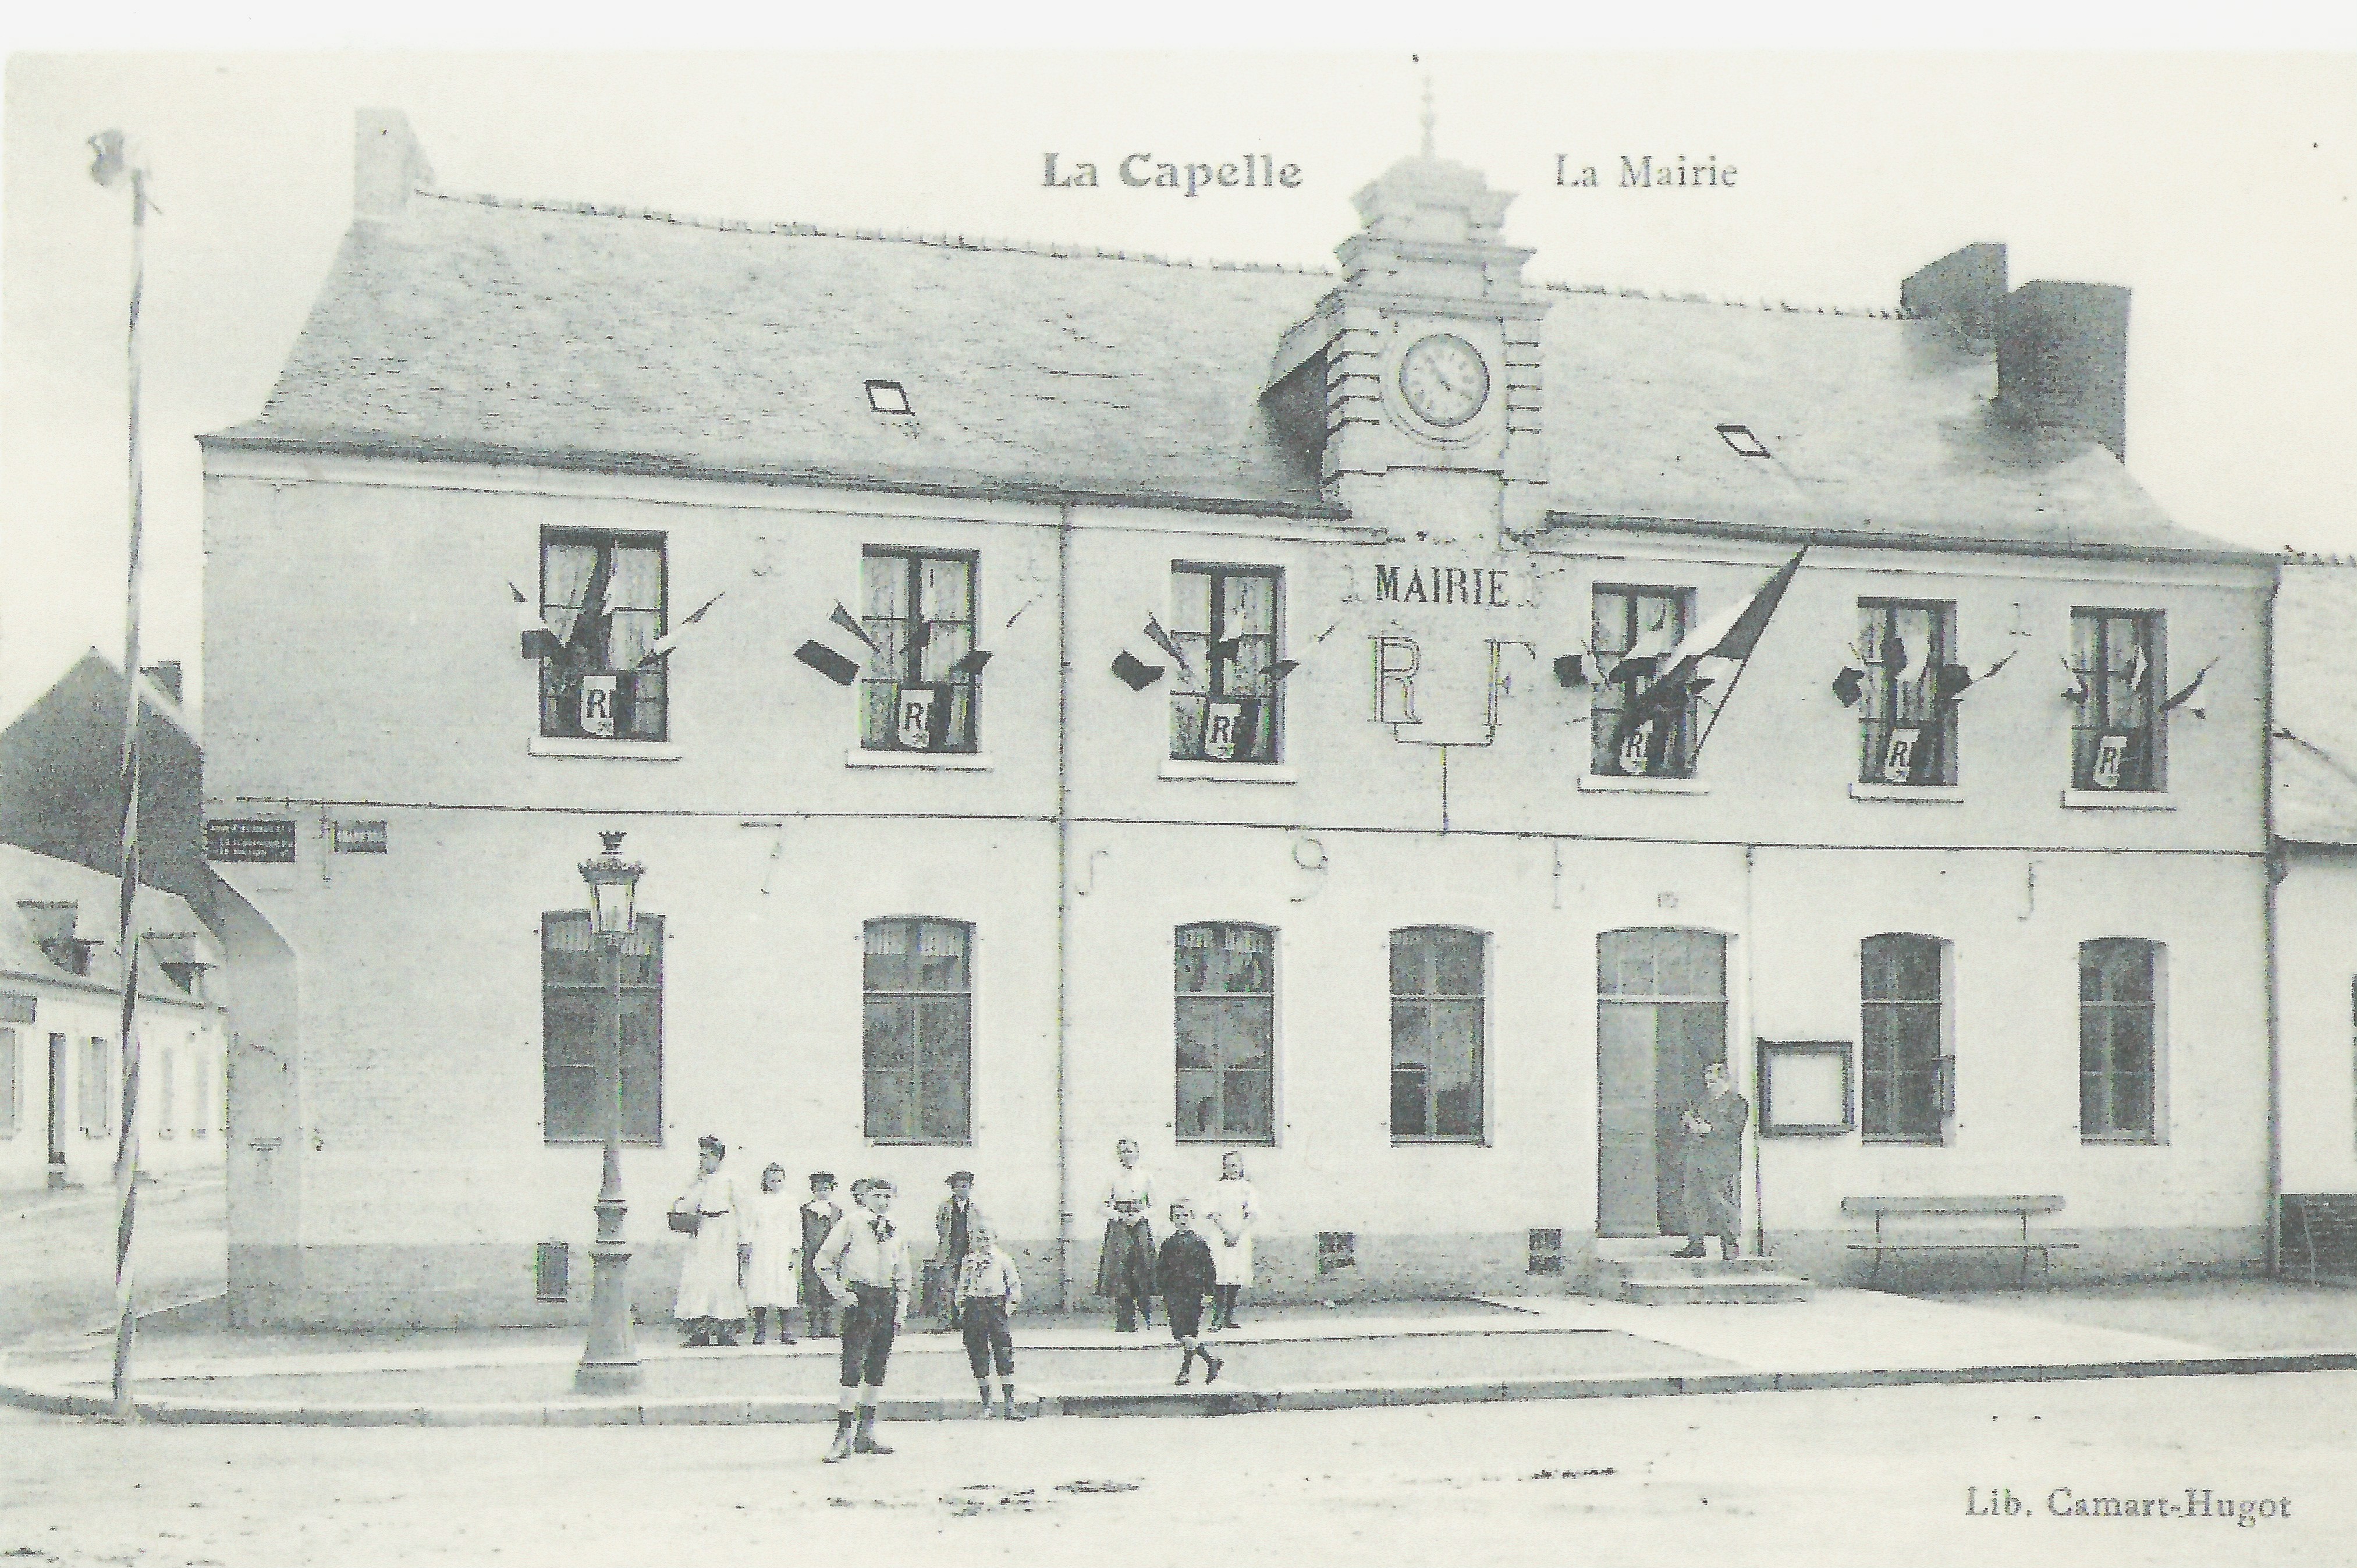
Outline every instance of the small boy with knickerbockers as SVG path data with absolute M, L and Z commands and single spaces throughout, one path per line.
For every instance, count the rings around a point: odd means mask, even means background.
M 1172 1336 L 1182 1347 L 1182 1363 L 1175 1382 L 1180 1386 L 1190 1382 L 1193 1359 L 1200 1355 L 1207 1366 L 1206 1384 L 1217 1380 L 1224 1362 L 1200 1343 L 1200 1332 L 1202 1300 L 1216 1290 L 1216 1265 L 1207 1240 L 1192 1229 L 1193 1212 L 1190 1205 L 1183 1200 L 1172 1204 L 1168 1212 L 1175 1230 L 1163 1243 L 1157 1261 L 1157 1283 L 1165 1298 L 1166 1313 Z

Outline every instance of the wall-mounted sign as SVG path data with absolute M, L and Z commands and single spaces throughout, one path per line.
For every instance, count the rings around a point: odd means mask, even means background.
M 594 674 L 583 676 L 579 694 L 578 727 L 585 737 L 611 738 L 616 735 L 616 704 L 617 677 L 611 674 Z
M 1762 1136 L 1842 1135 L 1855 1128 L 1855 1111 L 1850 1076 L 1851 1045 L 1841 1041 L 1757 1041 L 1759 1132 Z
M 1379 564 L 1374 567 L 1374 598 L 1375 602 L 1503 608 L 1514 604 L 1513 573 L 1505 568 L 1444 565 L 1410 565 Z
M 333 849 L 338 854 L 385 854 L 388 847 L 387 823 L 383 821 L 338 821 L 333 825 Z
M 206 858 L 210 861 L 229 863 L 293 864 L 296 860 L 296 823 L 290 819 L 267 819 L 260 820 L 209 820 L 206 823 Z

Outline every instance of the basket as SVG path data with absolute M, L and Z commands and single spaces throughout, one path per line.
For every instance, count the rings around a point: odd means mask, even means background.
M 692 1235 L 696 1234 L 699 1229 L 701 1217 L 697 1211 L 692 1210 L 674 1209 L 668 1212 L 667 1220 L 671 1230 Z

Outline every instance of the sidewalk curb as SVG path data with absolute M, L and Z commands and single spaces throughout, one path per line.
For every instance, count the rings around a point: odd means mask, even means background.
M 1353 1385 L 1308 1385 L 1297 1388 L 1125 1391 L 1039 1396 L 1032 1403 L 1036 1415 L 1170 1417 L 1523 1401 L 1649 1397 L 2005 1382 L 2067 1381 L 2357 1370 L 2357 1350 L 2222 1356 L 2182 1359 L 1787 1372 L 1766 1371 Z M 274 1402 L 211 1403 L 164 1399 L 135 1401 L 140 1419 L 159 1424 L 283 1424 L 332 1426 L 579 1426 L 691 1424 L 817 1423 L 833 1420 L 835 1403 L 826 1399 L 724 1398 L 664 1400 L 589 1399 L 528 1404 L 307 1404 Z M 0 1403 L 45 1413 L 81 1417 L 113 1417 L 113 1401 L 105 1396 L 0 1382 Z M 974 1402 L 958 1399 L 884 1400 L 878 1413 L 888 1422 L 975 1420 Z

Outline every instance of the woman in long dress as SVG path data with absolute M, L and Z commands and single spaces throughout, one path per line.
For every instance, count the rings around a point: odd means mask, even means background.
M 696 1213 L 699 1219 L 682 1273 L 673 1316 L 689 1327 L 685 1346 L 722 1345 L 733 1348 L 747 1308 L 740 1279 L 740 1196 L 735 1176 L 722 1169 L 726 1147 L 715 1136 L 699 1138 L 699 1171 L 673 1208 Z
M 1241 1153 L 1232 1150 L 1222 1155 L 1222 1172 L 1204 1208 L 1211 1225 L 1211 1241 L 1216 1278 L 1213 1330 L 1238 1327 L 1235 1308 L 1242 1289 L 1251 1283 L 1253 1268 L 1253 1236 L 1260 1217 L 1256 1194 L 1245 1176 Z
M 749 1250 L 745 1277 L 745 1294 L 752 1323 L 752 1344 L 763 1344 L 767 1326 L 764 1315 L 775 1316 L 780 1345 L 795 1345 L 787 1315 L 798 1301 L 802 1236 L 800 1207 L 785 1189 L 786 1171 L 774 1162 L 762 1172 L 760 1191 L 748 1197 L 743 1235 Z

